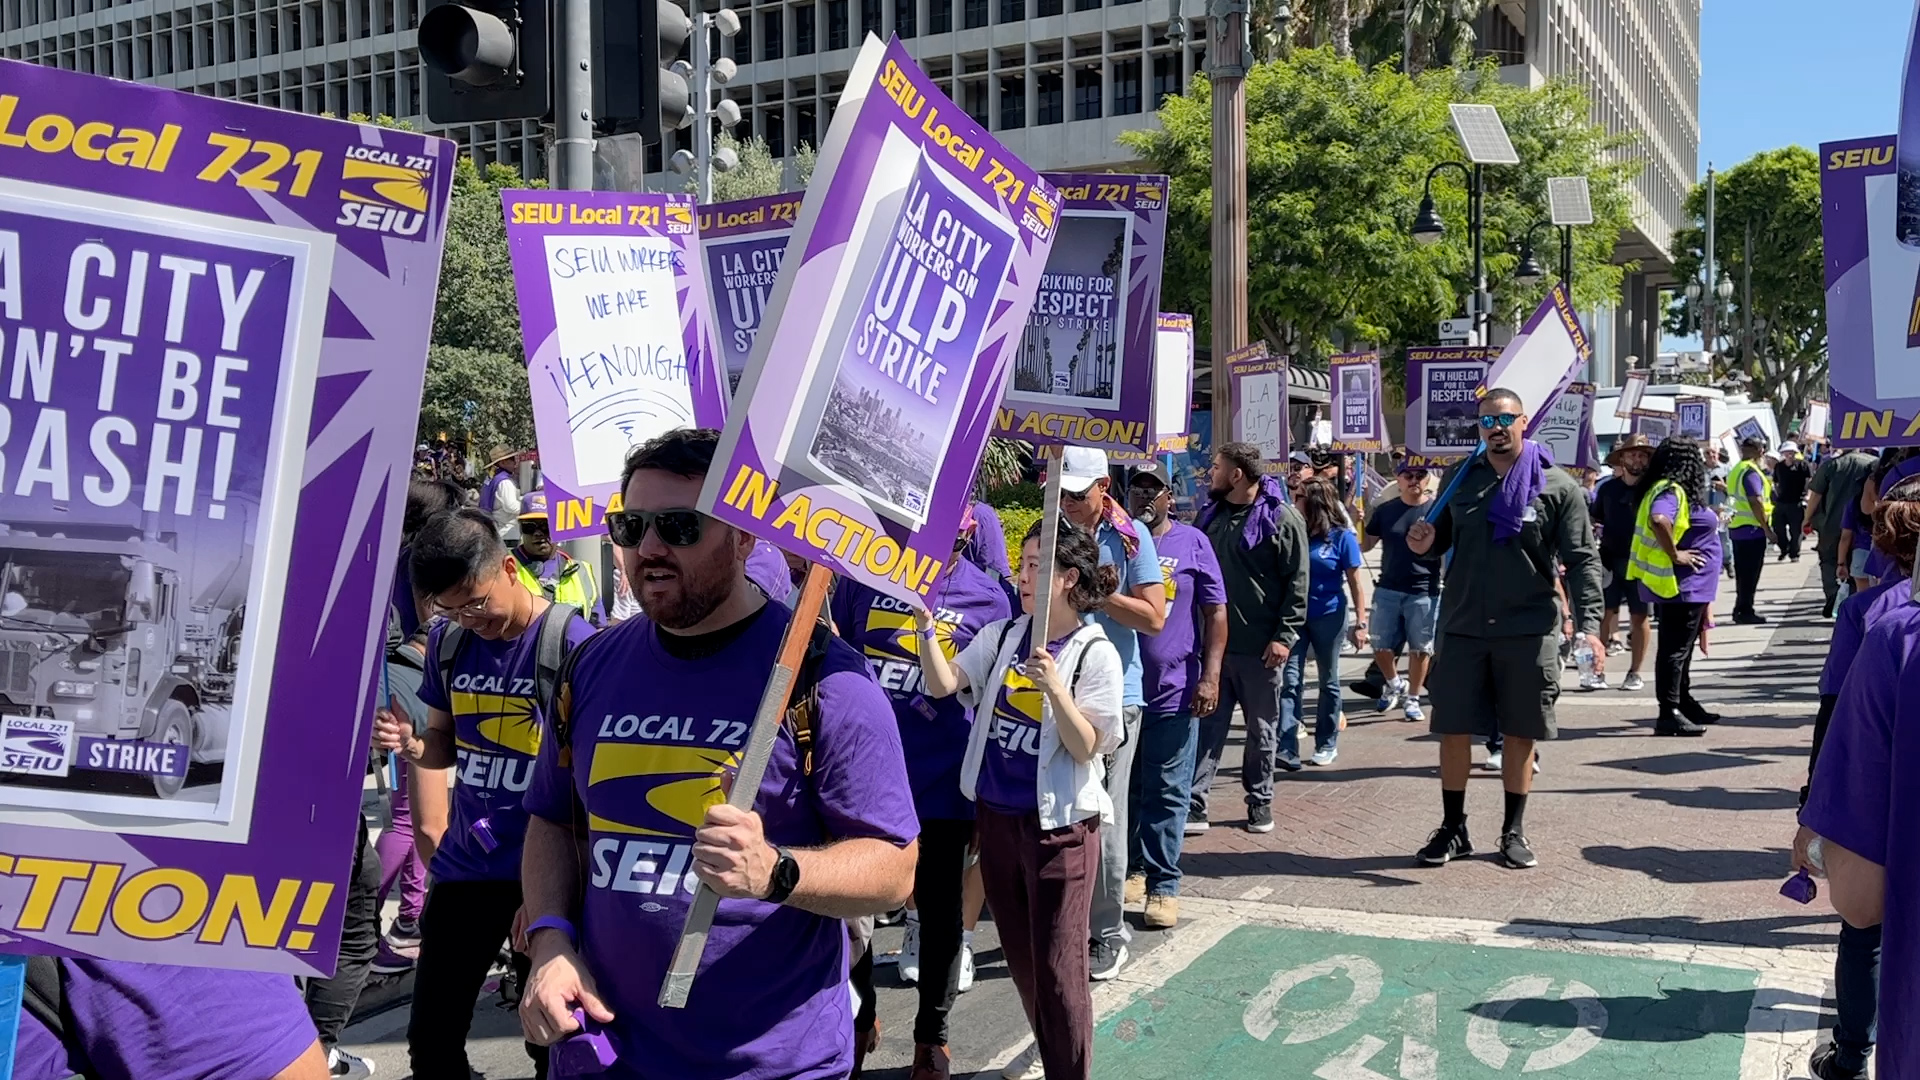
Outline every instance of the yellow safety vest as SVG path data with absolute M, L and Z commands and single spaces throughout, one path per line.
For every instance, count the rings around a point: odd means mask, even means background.
M 1743 459 L 1731 468 L 1728 478 L 1728 494 L 1733 510 L 1729 524 L 1731 528 L 1750 526 L 1759 527 L 1764 531 L 1769 528 L 1773 504 L 1773 483 L 1766 473 L 1750 461 Z M 1761 481 L 1761 492 L 1760 499 L 1763 518 L 1754 518 L 1744 486 L 1744 477 L 1747 472 L 1757 473 Z
M 1669 599 L 1678 594 L 1678 581 L 1674 564 L 1652 529 L 1651 520 L 1653 502 L 1664 492 L 1671 490 L 1677 498 L 1678 506 L 1672 528 L 1674 543 L 1677 548 L 1689 524 L 1689 505 L 1685 491 L 1669 480 L 1661 480 L 1655 484 L 1642 500 L 1638 511 L 1627 576 L 1630 581 L 1639 581 L 1658 597 Z
M 597 586 L 590 566 L 561 552 L 562 562 L 558 577 L 549 583 L 543 582 L 532 568 L 516 556 L 514 560 L 518 580 L 533 595 L 545 597 L 549 602 L 570 604 L 580 609 L 583 616 L 590 617 L 598 597 Z

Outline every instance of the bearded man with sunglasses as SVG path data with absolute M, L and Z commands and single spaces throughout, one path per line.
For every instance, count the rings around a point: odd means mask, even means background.
M 529 820 L 523 796 L 531 780 L 544 729 L 538 699 L 541 638 L 561 632 L 569 649 L 594 631 L 572 606 L 554 604 L 519 585 L 518 569 L 487 512 L 464 508 L 431 518 L 412 539 L 409 556 L 410 578 L 434 615 L 418 699 L 428 710 L 426 734 L 419 736 L 397 700 L 376 712 L 376 740 L 409 760 L 416 846 L 434 878 L 421 918 L 421 938 L 408 1031 L 409 1055 L 416 1080 L 466 1080 L 470 1073 L 465 1047 L 475 1003 L 503 941 L 520 935 L 514 921 L 521 908 L 520 855 Z M 546 1050 L 529 1044 L 538 1077 L 546 1075 Z M 451 812 L 447 811 L 448 770 L 455 769 Z M 546 629 L 550 617 L 565 617 L 565 631 Z M 523 985 L 528 973 L 525 957 L 516 957 Z
M 572 655 L 550 715 L 556 734 L 544 747 L 526 802 L 532 813 L 522 871 L 534 972 L 520 1009 L 527 1038 L 548 1045 L 577 1031 L 576 1009 L 603 1026 L 620 1059 L 605 1076 L 696 1080 L 749 1077 L 837 1080 L 853 1069 L 853 1017 L 848 984 L 846 919 L 899 907 L 913 889 L 919 827 L 893 709 L 859 653 L 840 639 L 824 637 L 799 694 L 811 706 L 803 726 L 791 715 L 780 729 L 752 811 L 737 810 L 723 800 L 748 746 L 757 707 L 792 613 L 747 580 L 753 537 L 694 511 L 719 435 L 705 429 L 671 432 L 630 452 L 622 475 L 623 510 L 606 517 L 625 575 L 644 614 L 601 633 Z M 665 1011 L 656 1001 L 699 882 L 722 898 L 685 1010 Z
M 1439 736 L 1444 821 L 1417 856 L 1419 863 L 1436 866 L 1472 854 L 1464 810 L 1473 739 L 1500 732 L 1507 742 L 1503 768 L 1506 808 L 1498 852 L 1507 867 L 1524 868 L 1538 864 L 1524 831 L 1524 814 L 1532 780 L 1535 741 L 1554 738 L 1561 667 L 1557 634 L 1561 623 L 1554 564 L 1564 565 L 1577 631 L 1594 653 L 1597 671 L 1606 655 L 1598 636 L 1602 609 L 1601 566 L 1584 492 L 1538 443 L 1525 439 L 1527 418 L 1522 401 L 1513 391 L 1495 388 L 1485 393 L 1478 411 L 1483 452 L 1450 469 L 1441 489 L 1452 496 L 1433 521 L 1419 520 L 1406 531 L 1407 547 L 1415 556 L 1436 557 L 1451 551 L 1440 608 L 1440 633 L 1429 686 L 1433 708 L 1429 729 Z

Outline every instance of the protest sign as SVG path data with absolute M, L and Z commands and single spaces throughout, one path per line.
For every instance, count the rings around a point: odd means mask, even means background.
M 1631 369 L 1626 372 L 1615 407 L 1616 416 L 1630 417 L 1638 414 L 1649 383 L 1649 372 L 1643 369 Z
M 1764 443 L 1768 441 L 1766 431 L 1757 419 L 1749 417 L 1737 424 L 1734 430 L 1736 441 L 1743 442 L 1749 439 L 1758 439 Z
M 1155 341 L 1167 210 L 1165 176 L 1046 174 L 1043 179 L 1059 188 L 1061 207 L 1058 231 L 1013 363 L 1012 381 L 997 417 L 997 434 L 1037 444 L 1073 444 L 1117 450 L 1146 448 L 1151 436 Z
M 1468 454 L 1479 446 L 1477 390 L 1485 377 L 1494 350 L 1472 346 L 1410 347 L 1407 352 L 1407 377 L 1406 444 L 1410 455 L 1418 457 L 1421 464 L 1443 462 Z
M 919 604 L 942 576 L 1041 273 L 1059 216 L 1053 189 L 944 97 L 898 45 L 870 41 L 860 54 L 826 140 L 702 496 L 703 511 L 886 594 Z M 1139 381 L 1143 401 L 1150 392 L 1150 373 Z M 1147 406 L 1141 404 L 1139 429 L 1144 439 Z
M 1193 318 L 1187 314 L 1158 313 L 1153 375 L 1154 403 L 1148 449 L 1131 448 L 1109 451 L 1109 461 L 1127 464 L 1154 460 L 1162 454 L 1185 451 L 1188 447 L 1193 375 Z
M 1517 394 L 1528 416 L 1540 416 L 1550 410 L 1555 400 L 1583 369 L 1592 353 L 1590 341 L 1580 322 L 1564 283 L 1556 283 L 1530 318 L 1489 367 L 1478 390 L 1480 397 L 1493 388 L 1503 388 Z
M 803 197 L 801 191 L 777 195 L 701 206 L 698 211 L 698 236 L 714 321 L 715 345 L 726 375 L 729 396 L 738 385 L 769 300 Z
M 1674 433 L 1676 416 L 1672 398 L 1645 398 L 1632 415 L 1632 432 L 1647 436 L 1650 442 L 1656 446 Z
M 615 497 L 627 449 L 677 427 L 719 426 L 724 417 L 724 390 L 710 337 L 705 281 L 694 265 L 696 237 L 693 196 L 507 189 L 501 193 L 553 534 L 558 539 L 597 534 Z
M 1378 354 L 1368 353 L 1335 355 L 1330 362 L 1331 382 L 1336 394 L 1330 442 L 1335 452 L 1384 452 L 1388 447 L 1382 402 L 1382 392 Z
M 1530 421 L 1527 436 L 1550 449 L 1556 465 L 1574 468 L 1596 468 L 1599 464 L 1594 432 L 1593 407 L 1596 392 L 1593 383 L 1573 383 L 1559 396 L 1546 414 Z
M 1289 453 L 1288 366 L 1286 358 L 1269 356 L 1265 342 L 1261 341 L 1228 353 L 1216 368 L 1215 379 L 1223 372 L 1228 379 L 1233 410 L 1229 427 L 1234 441 L 1246 442 L 1258 447 L 1264 460 L 1275 465 L 1283 465 Z
M 1822 209 L 1831 406 L 1839 422 L 1832 436 L 1836 448 L 1920 445 L 1920 335 L 1910 317 L 1920 299 L 1920 250 L 1902 241 L 1920 235 L 1920 217 L 1905 218 L 1893 135 L 1823 144 L 1820 149 Z
M 1687 396 L 1676 399 L 1674 433 L 1685 437 L 1706 441 L 1710 436 L 1711 401 L 1705 397 Z
M 28 138 L 0 139 L 0 329 L 12 353 L 11 394 L 0 410 L 0 464 L 7 493 L 0 552 L 0 738 L 0 951 L 322 975 L 333 970 L 356 835 L 379 656 L 417 421 L 456 147 L 443 140 L 2 60 L 0 114 Z
M 1802 423 L 1800 433 L 1805 438 L 1817 439 L 1827 436 L 1829 416 L 1829 402 L 1816 400 L 1808 403 L 1805 416 Z

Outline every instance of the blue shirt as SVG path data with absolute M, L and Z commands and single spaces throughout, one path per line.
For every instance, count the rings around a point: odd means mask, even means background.
M 1323 537 L 1309 541 L 1310 584 L 1306 615 L 1311 620 L 1341 612 L 1345 604 L 1343 585 L 1347 571 L 1362 566 L 1362 556 L 1354 530 L 1337 526 Z
M 1130 560 L 1125 552 L 1125 537 L 1103 519 L 1098 528 L 1097 537 L 1100 547 L 1100 564 L 1120 567 L 1119 592 L 1130 595 L 1133 589 L 1147 584 L 1164 584 L 1154 539 L 1148 527 L 1137 518 L 1132 521 L 1138 538 L 1138 547 Z M 1102 610 L 1095 617 L 1119 652 L 1124 670 L 1123 706 L 1144 707 L 1145 702 L 1138 636 L 1136 631 L 1120 624 Z

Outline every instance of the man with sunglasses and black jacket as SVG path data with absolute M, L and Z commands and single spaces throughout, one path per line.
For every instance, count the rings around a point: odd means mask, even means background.
M 746 568 L 754 539 L 695 510 L 719 435 L 706 429 L 671 432 L 631 451 L 624 466 L 622 511 L 607 515 L 608 529 L 642 613 L 593 638 L 571 656 L 550 711 L 555 736 L 543 746 L 525 806 L 532 812 L 522 870 L 533 972 L 520 1010 L 531 1041 L 551 1045 L 578 1030 L 577 1009 L 603 1027 L 620 1060 L 608 1075 L 702 1080 L 754 1076 L 818 1080 L 846 1077 L 854 1065 L 845 919 L 899 907 L 913 888 L 919 828 L 893 709 L 858 651 L 823 633 L 794 690 L 805 711 L 786 715 L 752 810 L 737 810 L 725 801 L 792 612 L 749 583 Z M 665 1012 L 656 1001 L 699 883 L 722 898 L 685 1011 Z
M 426 734 L 419 736 L 396 699 L 376 713 L 376 737 L 382 747 L 401 753 L 412 765 L 416 843 L 434 878 L 421 919 L 421 939 L 408 1032 L 409 1053 L 415 1080 L 466 1080 L 470 1076 L 465 1046 L 475 1002 L 503 941 L 521 936 L 514 920 L 521 908 L 520 853 L 529 818 L 523 803 L 545 730 L 540 708 L 543 658 L 557 668 L 557 658 L 541 656 L 574 647 L 594 631 L 572 606 L 554 604 L 520 586 L 517 567 L 487 513 L 466 508 L 433 518 L 412 538 L 408 560 L 414 589 L 427 599 L 434 620 L 418 699 L 428 710 Z M 529 1045 L 538 1077 L 546 1076 L 546 1048 Z M 451 815 L 444 813 L 449 770 L 455 770 Z M 445 815 L 448 825 L 437 838 L 425 827 Z M 518 958 L 524 986 L 527 961 Z

